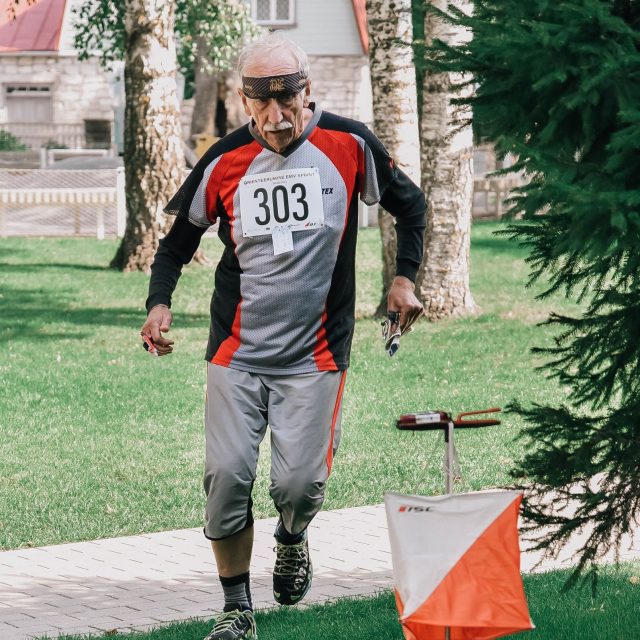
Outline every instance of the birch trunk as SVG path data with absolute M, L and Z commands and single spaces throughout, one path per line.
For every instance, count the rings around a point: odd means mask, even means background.
M 127 227 L 121 244 L 110 266 L 126 271 L 149 271 L 159 240 L 170 226 L 162 211 L 167 199 L 179 188 L 184 176 L 184 156 L 181 144 L 181 123 L 176 87 L 176 54 L 174 36 L 174 3 L 161 0 L 125 0 L 125 12 L 126 49 L 125 56 L 125 94 L 126 98 L 124 144 L 124 156 L 127 202 Z
M 411 0 L 367 0 L 366 4 L 369 40 L 369 55 L 373 102 L 374 130 L 396 163 L 417 185 L 420 180 L 420 157 L 416 83 L 411 43 L 413 35 L 412 26 Z M 376 315 L 386 315 L 387 302 L 386 297 L 395 274 L 396 240 L 393 218 L 380 207 L 378 211 L 380 233 L 382 240 L 383 284 L 382 297 Z
M 417 288 L 428 319 L 433 320 L 476 312 L 476 308 L 469 285 L 470 253 L 470 237 L 473 190 L 473 164 L 472 147 L 473 141 L 471 125 L 455 132 L 453 116 L 470 118 L 470 112 L 460 112 L 460 107 L 452 105 L 451 85 L 462 80 L 448 73 L 437 73 L 427 70 L 424 77 L 421 128 L 421 148 L 422 186 L 427 199 L 427 228 L 425 238 L 425 259 L 418 275 Z M 428 47 L 436 38 L 450 45 L 469 38 L 468 33 L 444 22 L 428 10 L 425 19 L 425 39 Z M 461 0 L 453 3 L 449 0 L 429 0 L 433 7 L 445 11 L 448 4 L 454 4 L 468 13 L 471 9 L 471 3 Z

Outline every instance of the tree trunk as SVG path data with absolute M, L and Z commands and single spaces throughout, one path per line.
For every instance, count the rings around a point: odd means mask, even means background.
M 373 102 L 374 130 L 398 165 L 418 185 L 420 180 L 420 156 L 415 75 L 411 46 L 412 38 L 412 23 L 411 0 L 366 0 L 369 40 L 369 55 Z M 375 315 L 386 314 L 386 297 L 395 273 L 396 242 L 395 229 L 392 217 L 379 207 L 379 226 L 382 239 L 383 283 L 382 298 Z
M 427 198 L 427 228 L 425 238 L 425 259 L 418 275 L 417 288 L 428 319 L 433 320 L 476 312 L 476 308 L 469 286 L 470 238 L 473 186 L 472 130 L 470 125 L 458 131 L 453 118 L 470 117 L 470 112 L 460 112 L 460 107 L 452 105 L 451 85 L 462 80 L 448 73 L 437 73 L 427 70 L 424 77 L 421 128 L 421 150 L 422 186 Z M 449 44 L 459 43 L 469 37 L 468 33 L 443 22 L 439 16 L 427 11 L 425 19 L 425 39 L 428 47 L 435 38 Z M 431 6 L 445 11 L 450 0 L 430 0 Z M 471 8 L 470 3 L 460 0 L 454 4 L 468 13 Z
M 184 155 L 182 150 L 180 113 L 176 89 L 176 55 L 173 31 L 174 25 L 174 3 L 161 0 L 125 0 L 126 53 L 125 58 L 125 94 L 126 98 L 124 144 L 124 156 L 127 202 L 127 225 L 121 245 L 111 263 L 111 267 L 127 271 L 149 271 L 159 240 L 170 226 L 162 211 L 167 199 L 178 189 L 184 178 Z
M 195 87 L 194 107 L 191 120 L 190 133 L 190 141 L 193 147 L 194 136 L 204 133 L 215 136 L 215 119 L 218 96 L 218 73 L 210 68 L 207 63 L 207 51 L 205 39 L 200 36 L 197 40 L 196 55 L 194 63 Z

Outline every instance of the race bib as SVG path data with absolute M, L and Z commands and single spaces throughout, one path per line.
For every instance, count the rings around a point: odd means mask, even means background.
M 324 213 L 319 172 L 317 168 L 307 168 L 276 171 L 247 176 L 242 179 L 239 186 L 241 219 L 244 238 L 268 235 L 273 235 L 274 229 L 279 228 L 278 235 L 280 239 L 294 231 L 308 230 L 324 226 Z

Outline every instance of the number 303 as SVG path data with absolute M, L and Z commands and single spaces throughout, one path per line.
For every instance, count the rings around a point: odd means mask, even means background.
M 272 214 L 276 223 L 285 223 L 289 221 L 290 215 L 297 221 L 302 221 L 308 218 L 309 212 L 308 204 L 306 200 L 306 189 L 303 183 L 296 183 L 291 186 L 291 193 L 288 192 L 286 187 L 282 185 L 277 185 L 271 190 L 271 194 L 264 188 L 259 188 L 254 191 L 254 198 L 258 201 L 258 205 L 263 211 L 263 216 L 255 216 L 256 223 L 260 225 L 266 225 L 270 223 Z M 289 198 L 295 198 L 295 202 L 302 206 L 302 212 L 297 208 L 291 212 Z

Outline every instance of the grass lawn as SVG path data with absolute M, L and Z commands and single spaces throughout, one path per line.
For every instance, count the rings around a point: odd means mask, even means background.
M 640 563 L 625 563 L 618 568 L 608 567 L 603 570 L 596 596 L 592 597 L 590 589 L 575 589 L 567 594 L 559 593 L 568 573 L 560 571 L 526 576 L 525 581 L 531 616 L 537 628 L 533 631 L 507 637 L 534 640 L 630 640 L 638 638 L 640 611 Z M 283 608 L 257 613 L 258 633 L 260 640 L 402 640 L 403 636 L 398 620 L 393 594 L 386 592 L 374 598 L 341 600 L 333 604 L 312 606 L 305 609 Z M 189 622 L 169 626 L 147 633 L 110 636 L 113 640 L 192 640 L 203 638 L 211 628 L 211 623 Z
M 202 418 L 205 376 L 204 352 L 208 326 L 208 307 L 213 281 L 213 267 L 187 266 L 174 297 L 174 356 L 153 360 L 140 346 L 139 334 L 148 279 L 142 274 L 121 274 L 105 268 L 116 249 L 116 242 L 87 239 L 1 239 L 0 252 L 0 548 L 9 549 L 202 525 L 203 503 L 201 484 L 203 447 Z M 361 232 L 358 259 L 358 319 L 344 404 L 342 444 L 329 482 L 325 509 L 382 502 L 384 489 L 431 494 L 442 491 L 442 442 L 437 434 L 398 434 L 393 425 L 397 414 L 426 409 L 469 410 L 505 404 L 511 399 L 561 402 L 566 391 L 532 371 L 537 363 L 528 349 L 550 341 L 549 329 L 534 326 L 552 309 L 572 312 L 571 304 L 561 299 L 540 303 L 533 301 L 534 291 L 523 288 L 527 273 L 522 250 L 505 239 L 493 236 L 497 222 L 474 225 L 472 255 L 472 290 L 482 312 L 473 317 L 432 324 L 424 322 L 404 340 L 399 354 L 391 360 L 382 351 L 378 321 L 370 317 L 381 291 L 378 230 L 368 229 Z M 510 462 L 521 453 L 521 444 L 513 441 L 521 424 L 515 416 L 505 416 L 502 427 L 461 433 L 457 440 L 464 477 L 460 489 L 478 489 L 507 483 Z M 268 444 L 266 440 L 253 497 L 256 517 L 276 515 L 268 494 Z M 205 241 L 205 252 L 214 260 L 221 250 L 217 237 Z

